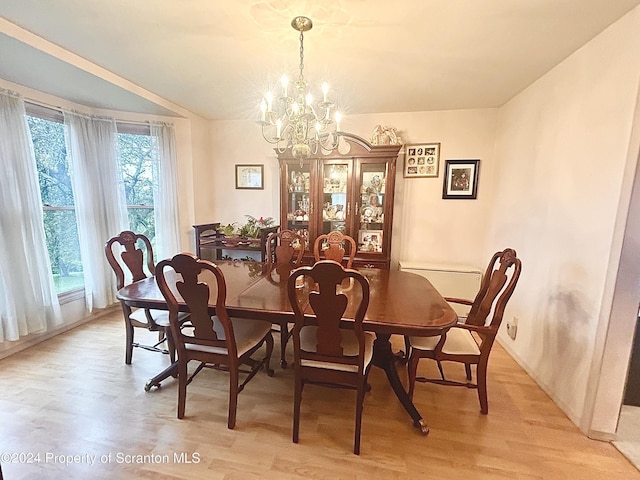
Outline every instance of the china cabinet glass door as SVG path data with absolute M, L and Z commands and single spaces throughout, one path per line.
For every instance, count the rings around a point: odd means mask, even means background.
M 359 221 L 357 226 L 358 230 L 356 240 L 358 253 L 369 254 L 383 254 L 385 246 L 384 239 L 385 226 L 386 194 L 385 189 L 387 169 L 385 163 L 367 163 L 361 162 L 358 174 L 359 201 L 357 204 Z
M 320 230 L 320 234 L 326 234 L 332 231 L 339 231 L 344 234 L 348 235 L 350 234 L 348 226 L 350 208 L 349 199 L 349 184 L 351 176 L 351 163 L 327 161 L 322 163 L 320 186 L 322 189 L 321 200 L 322 198 L 322 222 Z
M 311 186 L 312 178 L 310 162 L 305 162 L 302 166 L 298 163 L 294 164 L 287 164 L 286 174 L 288 191 L 287 195 L 286 220 L 287 220 L 286 229 L 297 232 L 305 238 L 308 250 L 313 247 L 309 245 L 310 231 L 310 218 L 312 218 L 313 212 L 311 198 Z
M 280 168 L 281 187 L 280 228 L 300 232 L 307 240 L 307 250 L 303 259 L 306 264 L 312 264 L 314 260 L 313 251 L 314 242 L 320 235 L 338 231 L 353 238 L 357 246 L 353 266 L 359 268 L 390 268 L 395 176 L 397 156 L 402 145 L 372 145 L 358 136 L 343 132 L 341 138 L 344 147 L 313 156 L 301 164 L 299 159 L 294 158 L 291 151 L 277 152 Z M 351 245 L 344 245 L 348 252 Z

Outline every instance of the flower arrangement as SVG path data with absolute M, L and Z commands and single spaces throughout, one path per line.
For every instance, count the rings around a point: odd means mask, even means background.
M 237 221 L 226 225 L 222 225 L 218 228 L 218 232 L 223 234 L 228 237 L 237 236 L 243 238 L 258 238 L 260 233 L 260 229 L 272 226 L 275 220 L 271 217 L 263 217 L 257 218 L 250 215 L 245 215 L 247 221 L 242 225 L 238 225 Z

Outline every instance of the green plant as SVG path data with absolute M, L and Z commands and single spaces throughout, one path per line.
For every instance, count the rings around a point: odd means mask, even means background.
M 250 215 L 244 215 L 247 219 L 246 223 L 240 226 L 235 222 L 227 225 L 223 225 L 218 228 L 218 231 L 226 236 L 232 236 L 236 235 L 243 238 L 258 238 L 260 233 L 260 229 L 272 226 L 274 222 L 273 217 L 263 217 L 257 218 Z

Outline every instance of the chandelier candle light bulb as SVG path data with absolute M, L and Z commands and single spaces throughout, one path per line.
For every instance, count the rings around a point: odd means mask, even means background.
M 261 127 L 263 136 L 266 141 L 275 145 L 278 153 L 284 153 L 287 149 L 291 149 L 293 157 L 299 159 L 301 164 L 313 154 L 317 154 L 320 149 L 331 150 L 337 148 L 340 134 L 339 125 L 342 115 L 337 111 L 331 117 L 335 106 L 329 99 L 329 86 L 327 82 L 322 83 L 322 101 L 315 105 L 313 95 L 309 90 L 303 74 L 304 66 L 304 32 L 309 31 L 313 25 L 309 18 L 300 16 L 293 19 L 291 24 L 294 29 L 300 32 L 300 62 L 298 79 L 294 82 L 295 88 L 290 97 L 288 86 L 290 81 L 286 75 L 282 75 L 280 80 L 282 87 L 283 96 L 276 99 L 270 91 L 266 93 L 260 104 L 261 117 L 258 123 Z

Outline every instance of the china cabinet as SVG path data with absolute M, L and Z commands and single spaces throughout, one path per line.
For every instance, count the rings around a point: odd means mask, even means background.
M 279 154 L 281 199 L 280 224 L 282 228 L 293 230 L 303 235 L 307 241 L 307 250 L 305 257 L 310 264 L 313 260 L 312 248 L 316 237 L 334 230 L 350 236 L 355 240 L 357 247 L 354 266 L 363 267 L 390 268 L 391 232 L 393 217 L 393 201 L 397 158 L 401 145 L 372 145 L 356 135 L 344 133 L 337 148 L 329 152 L 321 152 L 307 160 L 301 161 L 292 157 L 290 149 Z

